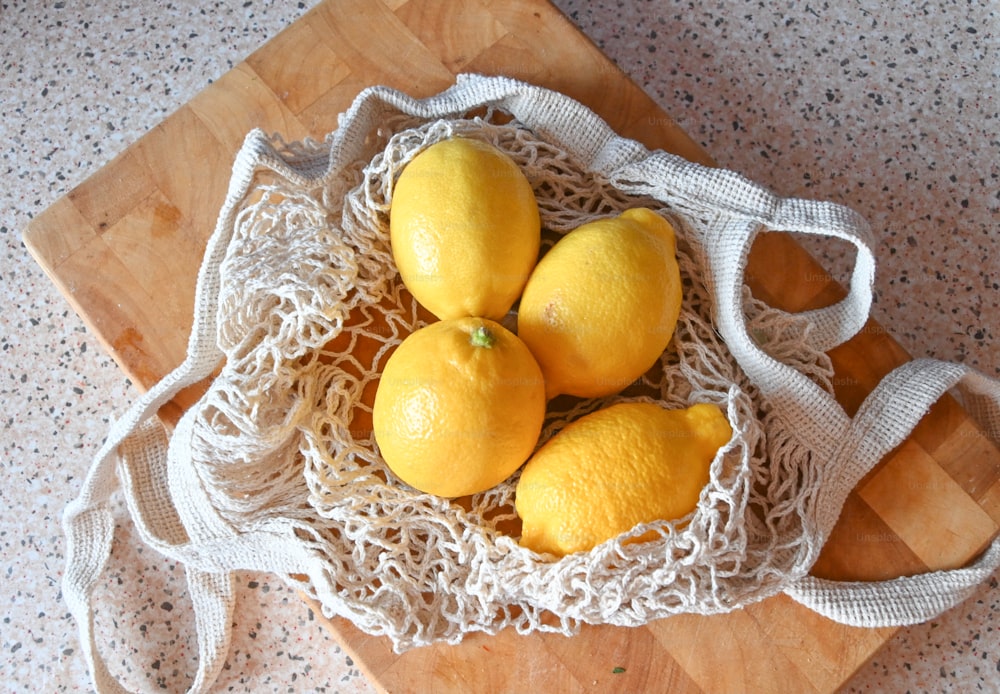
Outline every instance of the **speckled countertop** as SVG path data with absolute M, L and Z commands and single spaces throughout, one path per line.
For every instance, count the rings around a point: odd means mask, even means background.
M 1000 18 L 995 3 L 911 3 L 896 11 L 891 3 L 593 2 L 558 0 L 557 5 L 720 162 L 786 195 L 826 198 L 851 206 L 869 219 L 878 235 L 877 300 L 872 313 L 913 354 L 963 362 L 1000 377 L 1000 102 Z M 0 486 L 0 572 L 4 581 L 0 653 L 0 687 L 7 691 L 65 692 L 90 690 L 74 626 L 60 595 L 65 547 L 59 522 L 111 421 L 137 394 L 28 255 L 20 234 L 31 219 L 315 3 L 258 0 L 38 2 L 15 0 L 0 4 L 0 123 L 3 185 L 0 189 L 0 302 L 2 482 Z M 372 691 L 354 665 L 283 584 L 263 575 L 239 576 L 239 618 L 228 663 L 216 688 L 221 692 Z M 194 646 L 182 569 L 146 550 L 126 532 L 119 536 L 111 563 L 102 615 L 133 637 L 101 645 L 113 668 L 136 686 L 175 691 L 192 665 Z M 904 629 L 849 682 L 844 691 L 1000 691 L 1000 589 L 995 575 L 966 603 L 926 625 Z M 842 248 L 810 245 L 835 274 L 843 271 Z

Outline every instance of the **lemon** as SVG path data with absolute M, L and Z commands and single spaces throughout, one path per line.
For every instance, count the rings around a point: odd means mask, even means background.
M 502 320 L 519 296 L 537 260 L 540 244 L 540 216 L 532 187 L 516 163 L 510 157 L 489 143 L 463 137 L 455 137 L 430 145 L 405 166 L 395 185 L 390 204 L 390 238 L 392 253 L 405 286 L 421 304 L 440 319 L 473 316 Z
M 408 335 L 387 360 L 376 392 L 372 418 L 375 440 L 388 467 L 403 481 L 423 492 L 449 497 L 470 495 L 491 488 L 514 473 L 531 454 L 537 442 L 545 414 L 544 386 L 540 369 L 525 345 L 510 331 L 490 319 L 467 317 L 434 322 Z
M 522 521 L 521 545 L 538 552 L 560 556 L 590 549 L 641 523 L 682 518 L 695 509 L 702 489 L 709 483 L 711 463 L 720 447 L 729 441 L 733 432 L 721 410 L 712 404 L 696 404 L 686 409 L 667 409 L 655 403 L 627 402 L 600 409 L 569 424 L 537 450 L 524 467 L 515 492 L 515 508 Z
M 627 210 L 619 216 L 587 223 L 567 233 L 539 260 L 523 292 L 518 311 L 517 332 L 532 351 L 542 369 L 549 398 L 559 394 L 594 397 L 617 393 L 655 364 L 672 337 L 681 309 L 681 286 L 673 227 L 662 217 L 646 207 Z

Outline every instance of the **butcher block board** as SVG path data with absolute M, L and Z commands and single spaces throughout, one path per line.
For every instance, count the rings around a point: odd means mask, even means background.
M 110 354 L 139 389 L 147 389 L 182 361 L 191 324 L 196 273 L 227 188 L 231 162 L 247 131 L 259 127 L 290 139 L 323 138 L 362 88 L 381 83 L 424 97 L 448 87 L 460 71 L 507 75 L 558 90 L 592 107 L 621 134 L 706 164 L 712 159 L 555 8 L 539 0 L 326 0 L 227 73 L 33 221 L 24 236 L 27 247 Z M 723 617 L 678 616 L 637 628 L 584 627 L 579 635 L 473 635 L 458 646 L 441 645 L 394 654 L 387 639 L 365 635 L 344 619 L 327 620 L 328 627 L 376 687 L 389 692 L 583 692 L 587 691 L 754 692 L 834 692 L 893 635 L 894 629 L 858 629 L 830 622 L 780 595 Z M 839 579 L 880 579 L 967 563 L 996 535 L 1000 521 L 1000 455 L 952 398 L 941 399 L 911 436 L 859 484 L 813 572 Z M 788 235 L 778 232 L 760 235 L 751 256 L 747 281 L 756 296 L 789 311 L 829 304 L 843 291 Z M 883 327 L 871 322 L 857 337 L 832 352 L 837 397 L 850 413 L 884 374 L 909 358 Z M 174 417 L 197 397 L 197 387 L 175 399 L 165 416 Z

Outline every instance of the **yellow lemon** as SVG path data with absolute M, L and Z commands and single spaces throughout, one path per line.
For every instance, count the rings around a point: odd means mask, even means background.
M 710 465 L 720 447 L 727 443 L 733 432 L 720 408 L 710 404 L 697 404 L 685 409 L 670 410 L 653 403 L 630 402 L 611 405 L 570 423 L 538 449 L 525 466 L 515 491 L 515 508 L 522 521 L 522 545 L 538 552 L 560 556 L 587 550 L 641 523 L 682 518 L 695 509 L 701 492 L 709 481 Z
M 490 319 L 467 317 L 435 322 L 408 335 L 386 362 L 376 393 L 372 416 L 375 439 L 385 463 L 403 481 L 421 491 L 449 498 L 477 493 L 493 487 L 514 473 L 534 451 L 545 414 L 544 386 L 540 369 L 525 345 L 514 334 Z
M 617 217 L 587 223 L 567 233 L 540 259 L 526 286 L 518 310 L 517 331 L 537 359 L 545 377 L 548 396 L 566 394 L 584 397 L 597 397 L 618 392 L 649 369 L 662 354 L 673 334 L 681 307 L 681 286 L 673 227 L 663 217 L 646 208 L 629 209 Z
M 480 315 L 500 321 L 518 298 L 537 259 L 540 245 L 540 217 L 534 192 L 520 168 L 509 156 L 487 142 L 456 136 L 429 146 L 405 166 L 392 192 L 390 211 L 390 237 L 392 252 L 404 284 L 421 304 L 441 319 Z

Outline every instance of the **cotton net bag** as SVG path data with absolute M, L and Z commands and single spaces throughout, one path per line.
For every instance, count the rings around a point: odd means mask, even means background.
M 119 691 L 96 651 L 91 594 L 109 552 L 114 526 L 109 499 L 120 488 L 142 541 L 185 565 L 198 629 L 199 667 L 192 690 L 203 690 L 215 680 L 228 652 L 235 570 L 271 571 L 318 603 L 326 616 L 344 616 L 368 633 L 388 636 L 397 651 L 507 628 L 572 634 L 584 623 L 630 626 L 681 613 L 713 614 L 733 610 L 782 592 L 834 620 L 866 627 L 924 622 L 964 599 L 1000 562 L 996 543 L 970 567 L 877 583 L 835 583 L 808 575 L 854 484 L 908 433 L 939 395 L 956 387 L 983 430 L 997 439 L 1000 428 L 1000 386 L 966 367 L 927 360 L 913 361 L 890 374 L 850 419 L 833 398 L 828 350 L 855 335 L 869 316 L 874 267 L 869 230 L 853 211 L 830 203 L 778 197 L 733 172 L 705 167 L 619 137 L 597 115 L 564 95 L 510 79 L 462 75 L 453 87 L 424 100 L 379 86 L 363 91 L 326 140 L 289 143 L 254 130 L 237 156 L 228 193 L 199 273 L 194 323 L 186 361 L 146 394 L 113 427 L 64 523 L 69 544 L 63 593 L 80 626 L 83 649 L 99 691 Z M 704 401 L 722 407 L 734 431 L 717 455 L 697 509 L 683 519 L 644 524 L 591 550 L 558 559 L 520 547 L 513 499 L 517 475 L 487 492 L 456 501 L 421 493 L 400 482 L 380 459 L 370 423 L 372 397 L 389 351 L 426 320 L 399 280 L 387 236 L 394 178 L 421 149 L 455 134 L 492 142 L 518 163 L 536 191 L 547 245 L 582 223 L 646 205 L 675 226 L 685 299 L 675 336 L 654 369 L 616 396 L 591 400 L 565 398 L 551 402 L 540 445 L 568 422 L 618 400 L 648 400 L 673 409 Z M 742 279 L 753 237 L 769 229 L 840 238 L 858 249 L 847 296 L 832 306 L 796 315 L 776 310 L 753 298 Z M 210 389 L 170 431 L 155 415 L 181 388 L 211 376 Z M 629 542 L 653 530 L 655 540 Z

